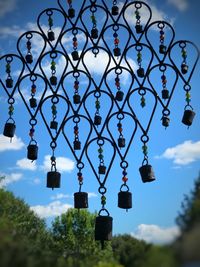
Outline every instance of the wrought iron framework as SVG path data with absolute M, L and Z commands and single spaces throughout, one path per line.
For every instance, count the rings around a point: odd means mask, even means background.
M 124 0 L 124 6 L 119 6 L 116 0 L 110 1 L 83 0 L 78 11 L 73 8 L 72 0 L 65 1 L 57 0 L 59 8 L 49 8 L 40 13 L 37 20 L 38 30 L 26 32 L 19 37 L 17 44 L 18 54 L 8 54 L 1 57 L 1 69 L 5 64 L 4 73 L 0 81 L 1 87 L 6 93 L 8 97 L 8 118 L 4 130 L 4 135 L 11 138 L 15 135 L 14 106 L 16 93 L 19 93 L 30 116 L 30 142 L 27 148 L 27 157 L 31 160 L 36 160 L 38 155 L 38 148 L 34 133 L 37 129 L 37 118 L 40 113 L 51 139 L 50 146 L 52 150 L 51 163 L 51 170 L 47 175 L 47 187 L 54 188 L 60 187 L 60 175 L 56 167 L 56 157 L 57 141 L 59 136 L 63 135 L 67 145 L 71 151 L 77 164 L 79 189 L 74 195 L 74 203 L 76 208 L 88 208 L 87 193 L 82 192 L 84 161 L 87 159 L 98 182 L 102 206 L 96 219 L 96 225 L 95 236 L 96 240 L 110 240 L 112 229 L 112 220 L 106 207 L 106 182 L 116 154 L 120 159 L 120 166 L 122 170 L 122 183 L 118 197 L 118 204 L 120 208 L 128 209 L 132 207 L 132 196 L 129 190 L 127 174 L 128 168 L 127 155 L 137 131 L 141 132 L 142 151 L 144 156 L 142 165 L 139 169 L 143 182 L 150 182 L 156 179 L 148 158 L 148 151 L 149 131 L 157 106 L 161 107 L 162 111 L 161 120 L 163 126 L 168 128 L 170 121 L 170 103 L 178 81 L 181 80 L 185 91 L 186 101 L 182 122 L 187 126 L 191 126 L 195 113 L 191 105 L 191 79 L 199 58 L 199 49 L 191 42 L 186 40 L 174 41 L 175 32 L 172 26 L 166 21 L 152 21 L 152 10 L 145 2 Z M 145 127 L 138 118 L 134 107 L 139 104 L 132 100 L 136 94 L 139 99 L 141 108 L 140 113 L 144 112 L 147 101 L 154 102 L 148 123 Z M 88 67 L 91 56 L 102 62 L 101 57 L 105 58 L 104 69 L 101 74 L 94 75 L 94 70 Z M 129 135 L 128 142 L 122 126 L 128 123 L 134 128 Z M 94 164 L 94 156 L 89 153 L 90 148 L 94 149 L 96 145 L 98 153 L 98 165 Z M 17 65 L 20 73 L 16 79 L 12 72 L 12 65 Z M 30 96 L 28 100 L 24 95 L 23 90 L 25 85 L 30 87 Z M 41 48 L 39 55 L 34 51 L 34 39 Z M 167 74 L 176 77 L 172 86 L 167 79 Z M 129 85 L 124 88 L 123 83 L 124 75 L 128 77 Z M 156 88 L 152 78 L 155 74 L 160 87 Z M 192 55 L 193 63 L 189 63 L 187 54 Z M 68 133 L 72 126 L 73 138 Z M 84 133 L 80 134 L 80 127 L 84 128 Z M 59 27 L 60 20 L 64 21 L 63 25 Z M 110 162 L 106 162 L 105 157 L 109 158 Z M 38 93 L 38 87 L 43 89 Z M 107 147 L 106 154 L 103 148 Z M 119 131 L 117 138 L 115 132 Z M 43 25 L 48 22 L 48 27 Z M 95 68 L 100 68 L 96 64 Z M 150 101 L 148 95 L 152 97 Z

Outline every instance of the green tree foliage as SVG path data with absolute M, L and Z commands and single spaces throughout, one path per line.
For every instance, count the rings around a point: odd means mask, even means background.
M 182 232 L 180 238 L 176 241 L 175 246 L 178 255 L 181 262 L 199 262 L 200 266 L 200 256 L 199 252 L 200 242 L 200 173 L 195 182 L 193 190 L 190 195 L 186 196 L 182 204 L 182 208 L 181 212 L 177 218 L 177 222 Z
M 184 200 L 182 204 L 182 210 L 178 217 L 177 218 L 177 223 L 182 231 L 183 232 L 191 230 L 195 225 L 200 224 L 200 173 L 199 176 L 195 182 L 194 189 L 189 196 L 186 195 Z

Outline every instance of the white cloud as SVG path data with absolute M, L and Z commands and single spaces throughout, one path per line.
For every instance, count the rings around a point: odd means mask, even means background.
M 168 148 L 165 151 L 161 156 L 156 156 L 156 158 L 161 158 L 170 159 L 174 161 L 172 162 L 178 165 L 187 165 L 191 163 L 200 159 L 200 141 L 194 142 L 193 142 L 190 140 L 185 141 L 185 142 L 174 147 Z
M 18 1 L 14 0 L 5 0 L 7 1 L 3 0 L 5 1 L 0 1 L 0 17 L 2 17 L 6 15 L 8 13 L 14 10 L 16 6 L 16 2 Z
M 3 152 L 9 150 L 21 150 L 25 145 L 22 141 L 20 137 L 19 139 L 16 135 L 12 138 L 12 142 L 11 143 L 9 138 L 4 136 L 5 135 L 0 134 L 0 152 Z
M 163 228 L 157 225 L 150 225 L 142 224 L 138 226 L 135 231 L 130 234 L 137 239 L 144 240 L 149 243 L 161 244 L 165 244 L 170 243 L 180 234 L 180 231 L 178 227 L 176 226 L 165 228 Z
M 88 194 L 88 198 L 97 197 L 97 194 L 93 192 L 89 192 Z
M 178 9 L 178 10 L 182 12 L 186 10 L 188 7 L 188 1 L 186 0 L 168 0 L 168 3 L 172 5 Z
M 22 158 L 24 159 L 17 160 L 16 164 L 18 168 L 25 170 L 35 171 L 37 168 L 36 163 L 34 160 L 33 162 L 27 159 L 28 158 Z
M 22 179 L 22 174 L 20 173 L 12 173 L 10 174 L 0 173 L 0 177 L 6 177 L 0 180 L 0 188 L 6 187 L 8 185 L 16 182 Z
M 55 194 L 57 195 L 51 197 L 52 200 L 55 200 L 67 198 L 71 198 L 71 195 L 60 193 L 59 194 Z
M 71 172 L 75 167 L 75 162 L 68 158 L 64 157 L 56 157 L 56 167 L 59 172 Z M 51 155 L 46 155 L 44 158 L 43 165 L 41 167 L 45 172 L 49 171 L 51 166 L 51 160 L 50 162 Z
M 39 178 L 35 178 L 33 181 L 33 184 L 37 185 L 41 184 L 41 180 Z
M 63 213 L 68 212 L 66 211 L 73 206 L 69 204 L 64 204 L 59 201 L 54 201 L 45 206 L 46 205 L 38 205 L 30 207 L 31 210 L 35 212 L 38 216 L 42 218 L 46 218 L 55 216 L 59 216 Z

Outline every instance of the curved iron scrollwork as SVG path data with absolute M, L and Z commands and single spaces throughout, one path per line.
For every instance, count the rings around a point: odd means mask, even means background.
M 136 132 L 141 132 L 142 150 L 144 157 L 139 171 L 143 182 L 151 182 L 155 180 L 153 169 L 149 162 L 148 151 L 149 132 L 156 108 L 160 106 L 162 110 L 161 119 L 163 127 L 168 127 L 170 123 L 170 103 L 178 80 L 182 80 L 186 101 L 182 122 L 187 126 L 191 126 L 195 113 L 191 105 L 191 79 L 199 58 L 199 50 L 192 42 L 184 40 L 174 42 L 175 34 L 173 27 L 166 21 L 152 21 L 152 9 L 143 1 L 125 1 L 123 6 L 114 0 L 111 6 L 109 1 L 83 0 L 78 12 L 73 7 L 72 0 L 65 1 L 57 0 L 59 8 L 49 8 L 40 13 L 37 20 L 38 29 L 22 34 L 17 43 L 18 54 L 8 54 L 0 57 L 1 65 L 5 64 L 6 79 L 1 78 L 0 83 L 8 97 L 8 119 L 5 124 L 4 135 L 10 138 L 14 136 L 16 127 L 14 117 L 15 93 L 19 93 L 30 116 L 30 140 L 27 157 L 32 161 L 37 159 L 38 149 L 34 134 L 37 129 L 37 117 L 40 113 L 51 139 L 50 146 L 52 150 L 51 163 L 51 168 L 47 175 L 47 187 L 54 188 L 60 187 L 61 176 L 56 167 L 56 160 L 57 140 L 62 134 L 73 155 L 76 162 L 79 191 L 74 194 L 74 206 L 79 209 L 88 207 L 88 197 L 86 192 L 82 192 L 84 161 L 87 159 L 98 182 L 102 206 L 96 220 L 95 239 L 101 241 L 103 246 L 104 240 L 110 240 L 112 229 L 112 220 L 106 207 L 106 182 L 116 154 L 119 156 L 122 173 L 122 183 L 118 197 L 118 206 L 126 210 L 132 207 L 132 197 L 128 184 L 128 167 L 127 156 Z M 148 121 L 144 123 L 138 118 L 138 106 L 141 108 L 139 112 L 142 113 L 148 101 L 153 102 Z M 25 82 L 30 88 L 30 98 L 26 99 L 21 89 Z M 12 76 L 12 69 L 13 63 L 17 65 L 20 72 L 17 78 Z M 128 139 L 122 127 L 128 123 L 132 128 Z M 34 53 L 34 39 L 40 48 L 39 54 Z M 175 77 L 174 83 L 169 85 L 167 79 L 169 75 Z M 154 85 L 155 75 L 160 84 L 161 91 Z M 73 136 L 69 136 L 67 129 L 73 126 Z M 188 53 L 193 55 L 193 65 L 188 60 Z M 84 128 L 84 138 L 79 132 L 80 127 Z M 38 95 L 37 89 L 39 84 L 43 91 Z M 96 63 L 91 66 L 91 59 L 96 59 Z M 91 153 L 94 149 L 98 152 L 91 157 Z M 57 26 L 59 16 L 62 26 Z M 94 74 L 94 69 L 98 69 L 98 74 Z M 59 113 L 62 106 L 62 119 Z M 125 89 L 124 78 L 127 82 Z M 92 159 L 96 154 L 97 160 Z M 44 26 L 45 21 L 49 26 Z

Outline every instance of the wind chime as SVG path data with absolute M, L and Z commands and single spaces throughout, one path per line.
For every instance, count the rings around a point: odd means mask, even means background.
M 112 238 L 112 218 L 106 207 L 106 182 L 116 155 L 120 157 L 120 166 L 122 174 L 122 182 L 118 195 L 118 207 L 127 210 L 132 208 L 132 196 L 128 183 L 128 163 L 126 159 L 133 140 L 138 129 L 142 132 L 141 139 L 143 158 L 139 171 L 143 183 L 153 182 L 155 178 L 153 168 L 149 162 L 148 152 L 149 130 L 157 105 L 162 106 L 162 114 L 161 123 L 166 129 L 170 124 L 170 113 L 169 106 L 179 78 L 183 83 L 186 103 L 183 114 L 182 123 L 189 127 L 192 123 L 195 116 L 191 102 L 191 79 L 199 58 L 199 50 L 192 42 L 184 40 L 174 42 L 175 32 L 171 25 L 165 21 L 151 21 L 152 11 L 146 3 L 141 1 L 125 1 L 123 6 L 117 0 L 111 1 L 83 0 L 79 7 L 79 12 L 74 9 L 74 4 L 72 0 L 63 1 L 57 0 L 59 8 L 49 8 L 40 13 L 37 21 L 38 29 L 22 34 L 17 43 L 18 54 L 8 54 L 0 57 L 1 65 L 5 64 L 5 74 L 1 77 L 0 82 L 2 88 L 8 97 L 8 118 L 5 124 L 3 135 L 13 139 L 16 129 L 14 114 L 15 95 L 18 91 L 30 116 L 30 128 L 29 133 L 30 141 L 27 147 L 27 158 L 32 161 L 37 160 L 39 151 L 35 135 L 37 131 L 37 117 L 40 113 L 51 139 L 50 146 L 52 152 L 50 157 L 51 165 L 47 177 L 47 187 L 52 189 L 61 187 L 61 175 L 56 165 L 57 142 L 59 135 L 63 136 L 76 161 L 77 177 L 79 189 L 74 195 L 74 207 L 78 209 L 88 208 L 88 194 L 82 190 L 84 183 L 84 174 L 85 158 L 88 161 L 99 185 L 98 191 L 101 197 L 101 208 L 96 218 L 95 229 L 95 239 L 100 241 L 103 248 L 104 242 Z M 148 124 L 145 128 L 134 111 L 131 100 L 134 95 L 139 96 L 141 109 L 145 109 L 149 93 L 156 100 Z M 96 81 L 95 77 L 88 68 L 85 60 L 90 52 L 96 58 L 100 57 L 100 50 L 107 54 L 108 62 L 100 80 Z M 33 38 L 39 38 L 44 45 L 39 56 L 36 57 L 33 48 Z M 13 76 L 12 67 L 17 59 L 21 64 L 21 72 L 17 79 Z M 160 88 L 156 88 L 151 80 L 151 75 L 155 70 L 159 71 Z M 122 78 L 125 72 L 129 73 L 131 82 L 128 89 L 123 88 Z M 128 142 L 127 133 L 124 129 L 128 118 L 134 130 Z M 174 85 L 170 90 L 167 75 L 168 71 L 172 71 L 176 78 Z M 28 84 L 30 98 L 26 99 L 21 89 L 24 81 Z M 56 19 L 58 15 L 63 19 L 63 24 L 60 28 L 60 33 L 56 29 Z M 58 63 L 61 57 L 66 63 L 60 76 Z M 196 57 L 192 65 L 188 59 L 188 53 L 190 49 Z M 45 72 L 42 64 L 47 59 L 50 75 Z M 65 107 L 64 119 L 60 121 L 60 105 Z M 96 149 L 96 160 L 90 158 L 90 148 Z M 107 148 L 113 151 L 110 162 L 106 160 Z M 137 67 L 133 67 L 129 59 L 129 52 L 135 60 Z M 86 125 L 84 129 L 89 129 L 84 139 L 81 131 L 82 125 Z M 71 47 L 66 49 L 65 40 L 71 40 Z M 69 84 L 69 80 L 72 85 L 72 95 L 66 88 Z M 179 59 L 179 63 L 174 63 L 173 51 Z M 111 72 L 113 82 L 111 86 L 107 80 Z M 153 31 L 157 41 L 152 42 L 150 35 Z M 147 51 L 149 53 L 148 66 L 144 61 Z M 111 107 L 105 112 L 104 108 L 109 101 Z M 43 82 L 43 92 L 39 94 L 38 89 Z M 43 25 L 44 19 L 48 24 L 48 31 Z M 45 107 L 49 107 L 48 116 L 44 113 Z M 88 80 L 88 85 L 84 87 L 82 80 Z M 89 110 L 87 103 L 93 106 L 93 111 Z M 74 134 L 72 139 L 69 135 L 69 131 Z M 112 121 L 116 121 L 113 128 Z M 145 16 L 149 13 L 148 20 Z M 103 24 L 101 18 L 105 18 Z M 123 37 L 121 31 L 125 32 Z

